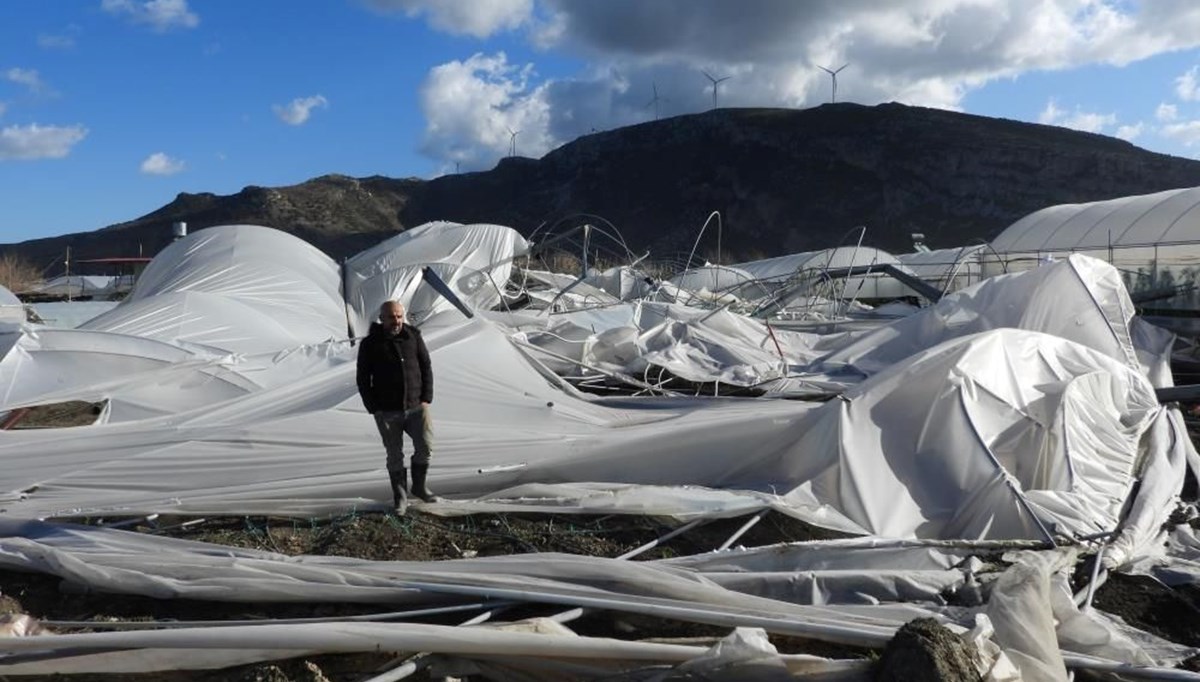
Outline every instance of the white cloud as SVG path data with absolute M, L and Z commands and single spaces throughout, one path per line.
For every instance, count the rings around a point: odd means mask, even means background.
M 1131 142 L 1140 136 L 1144 132 L 1145 128 L 1144 123 L 1139 121 L 1137 124 L 1127 125 L 1122 125 L 1116 129 L 1115 136 L 1121 139 Z
M 327 99 L 320 94 L 313 96 L 293 99 L 288 105 L 273 105 L 272 109 L 278 118 L 287 124 L 297 126 L 304 124 L 309 119 L 314 108 L 325 108 L 329 105 Z
M 174 159 L 162 152 L 158 152 L 150 155 L 140 164 L 140 170 L 143 174 L 167 176 L 182 172 L 185 168 L 185 163 L 180 160 Z
M 510 65 L 504 53 L 493 55 L 477 54 L 464 61 L 453 61 L 433 68 L 422 85 L 420 92 L 421 107 L 428 122 L 421 151 L 447 164 L 460 163 L 464 170 L 478 170 L 490 166 L 500 157 L 508 155 L 513 140 L 510 131 L 517 132 L 516 151 L 519 156 L 539 157 L 558 143 L 549 130 L 547 86 L 530 87 L 533 67 Z
M 438 66 L 427 77 L 428 100 L 435 92 L 450 111 L 427 108 L 428 124 L 426 152 L 452 167 L 454 159 L 491 158 L 507 149 L 507 138 L 473 112 L 455 105 L 456 96 L 471 102 L 485 91 L 503 93 L 500 118 L 536 110 L 545 141 L 565 141 L 594 129 L 606 129 L 652 118 L 653 110 L 646 107 L 654 83 L 668 100 L 662 116 L 705 111 L 712 107 L 711 84 L 699 70 L 735 76 L 720 86 L 721 107 L 809 107 L 829 101 L 831 80 L 817 66 L 850 64 L 838 77 L 838 100 L 870 105 L 894 101 L 961 111 L 968 95 L 992 82 L 1038 71 L 1065 71 L 1091 65 L 1114 69 L 1162 53 L 1200 48 L 1200 3 L 1183 0 L 1138 3 L 1121 0 L 877 0 L 802 2 L 786 0 L 618 0 L 460 1 L 443 3 L 432 0 L 362 0 L 377 8 L 404 13 L 451 32 L 480 37 L 515 28 L 530 46 L 554 50 L 584 62 L 581 73 L 549 80 L 508 74 L 498 78 L 486 68 L 464 75 L 469 60 Z M 1057 124 L 1094 131 L 1116 128 L 1116 115 L 1056 109 L 1041 112 Z M 475 86 L 456 93 L 448 84 L 452 77 Z M 518 86 L 516 90 L 482 88 L 500 81 Z
M 532 19 L 534 7 L 533 0 L 367 0 L 369 6 L 383 12 L 401 12 L 410 17 L 425 16 L 432 27 L 454 35 L 468 35 L 478 38 L 485 38 L 495 33 L 518 28 Z
M 1168 122 L 1176 120 L 1178 117 L 1178 110 L 1177 105 L 1165 103 L 1160 103 L 1155 112 L 1155 119 L 1161 122 Z
M 199 25 L 199 16 L 189 9 L 187 0 L 102 0 L 101 5 L 103 10 L 114 15 L 125 16 L 135 23 L 149 25 L 153 31 L 162 32 L 177 28 L 194 28 Z
M 1200 144 L 1200 120 L 1186 121 L 1188 122 L 1175 123 L 1168 125 L 1162 127 L 1159 132 L 1163 136 L 1176 141 L 1186 146 L 1191 147 Z
M 1197 78 L 1199 66 L 1193 66 L 1191 69 L 1175 79 L 1175 88 L 1177 96 L 1184 101 L 1196 101 L 1200 100 L 1200 89 Z
M 45 84 L 41 79 L 38 71 L 31 69 L 25 69 L 15 67 L 7 69 L 4 73 L 5 80 L 22 85 L 34 92 L 43 92 L 46 88 Z
M 38 46 L 44 49 L 70 49 L 76 47 L 76 38 L 82 34 L 82 28 L 77 24 L 71 24 L 67 25 L 64 29 L 55 33 L 42 33 L 38 35 L 37 41 Z
M 37 43 L 39 47 L 46 49 L 68 49 L 75 47 L 75 38 L 69 35 L 53 34 L 39 34 L 37 38 Z
M 1054 99 L 1050 99 L 1043 111 L 1039 113 L 1038 122 L 1043 124 L 1056 125 L 1062 119 L 1064 112 L 1058 108 L 1056 101 Z
M 1061 124 L 1066 127 L 1087 132 L 1095 133 L 1099 133 L 1103 132 L 1105 128 L 1115 125 L 1117 121 L 1117 117 L 1114 113 L 1102 114 L 1091 112 L 1082 112 L 1077 110 L 1071 115 L 1066 118 Z
M 1038 122 L 1043 124 L 1056 125 L 1092 133 L 1100 133 L 1107 127 L 1115 125 L 1118 117 L 1114 113 L 1104 114 L 1082 111 L 1077 108 L 1072 112 L 1068 112 L 1060 108 L 1052 98 L 1047 104 L 1045 109 L 1039 114 Z
M 86 137 L 88 130 L 82 126 L 40 126 L 35 123 L 24 126 L 11 126 L 0 129 L 0 160 L 30 160 L 48 158 L 62 158 L 68 155 L 72 147 Z

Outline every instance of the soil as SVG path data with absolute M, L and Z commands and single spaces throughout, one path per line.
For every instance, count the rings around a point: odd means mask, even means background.
M 94 403 L 79 401 L 68 402 L 39 406 L 14 411 L 7 426 L 14 429 L 53 428 L 80 426 L 94 423 L 103 408 L 103 403 Z M 8 420 L 0 418 L 0 423 Z
M 981 678 L 973 665 L 978 655 L 973 644 L 957 636 L 933 618 L 920 618 L 907 623 L 898 630 L 883 652 L 878 664 L 876 678 L 877 682 L 924 682 L 930 680 L 937 680 L 945 682 L 976 682 Z

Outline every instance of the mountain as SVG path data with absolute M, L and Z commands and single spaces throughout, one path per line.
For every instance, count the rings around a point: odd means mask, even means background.
M 527 235 L 544 223 L 566 225 L 579 213 L 595 215 L 616 227 L 633 253 L 652 252 L 652 259 L 670 259 L 689 252 L 708 214 L 721 212 L 724 259 L 743 259 L 815 249 L 858 239 L 850 230 L 866 225 L 865 244 L 899 252 L 911 251 L 911 232 L 922 232 L 931 247 L 956 246 L 991 237 L 1027 213 L 1054 204 L 1093 201 L 1200 184 L 1200 162 L 1149 152 L 1117 139 L 1061 128 L 895 104 L 870 107 L 841 102 L 808 109 L 725 109 L 655 121 L 584 136 L 537 159 L 507 157 L 490 171 L 442 176 L 432 180 L 327 175 L 287 188 L 248 187 L 234 195 L 184 194 L 148 215 L 100 230 L 3 246 L 41 264 L 61 255 L 69 244 L 75 259 L 155 253 L 171 240 L 171 223 L 185 220 L 191 231 L 230 222 L 260 224 L 289 231 L 340 259 L 397 232 L 431 220 L 509 224 Z M 718 241 L 715 228 L 708 229 L 698 253 L 713 254 Z M 615 241 L 596 239 L 595 244 L 614 252 Z

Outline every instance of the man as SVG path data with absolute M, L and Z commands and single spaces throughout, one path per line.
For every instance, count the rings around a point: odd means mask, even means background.
M 403 436 L 406 432 L 413 442 L 411 494 L 428 503 L 437 499 L 425 484 L 431 455 L 432 429 L 429 405 L 432 400 L 433 378 L 430 358 L 420 332 L 416 327 L 404 323 L 405 308 L 397 301 L 387 301 L 380 306 L 379 323 L 372 323 L 368 335 L 361 343 L 357 359 L 357 387 L 366 410 L 373 415 L 387 453 L 387 465 L 396 511 L 403 515 L 407 506 L 409 490 L 403 452 Z

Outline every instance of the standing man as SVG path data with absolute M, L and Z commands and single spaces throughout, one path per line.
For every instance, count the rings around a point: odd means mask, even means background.
M 357 358 L 357 387 L 366 410 L 373 415 L 387 453 L 387 467 L 397 513 L 402 514 L 406 511 L 409 490 L 403 452 L 403 434 L 407 433 L 413 442 L 412 473 L 412 494 L 426 502 L 435 502 L 435 497 L 426 484 L 431 452 L 432 428 L 429 406 L 432 400 L 433 378 L 430 357 L 420 332 L 416 327 L 404 323 L 405 310 L 401 303 L 392 300 L 382 303 L 378 323 L 372 323 L 367 337 L 362 341 Z

